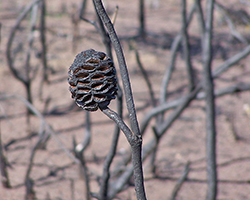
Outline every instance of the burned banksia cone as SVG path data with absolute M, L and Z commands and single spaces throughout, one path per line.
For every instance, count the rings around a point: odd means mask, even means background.
M 69 76 L 68 81 L 70 85 L 69 89 L 71 93 L 73 98 L 78 106 L 88 111 L 97 111 L 98 107 L 103 108 L 109 105 L 110 101 L 114 99 L 117 91 L 116 80 L 116 71 L 113 64 L 112 60 L 108 57 L 107 57 L 105 53 L 96 51 L 92 49 L 89 49 L 78 54 L 75 59 L 69 70 Z

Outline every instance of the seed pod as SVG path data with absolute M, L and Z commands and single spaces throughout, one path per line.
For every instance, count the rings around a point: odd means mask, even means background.
M 114 67 L 113 63 L 111 59 L 107 57 L 105 53 L 96 51 L 92 49 L 89 49 L 78 54 L 75 59 L 68 72 L 69 76 L 68 81 L 70 85 L 69 89 L 71 93 L 73 98 L 78 106 L 88 111 L 96 111 L 99 106 L 102 107 L 108 106 L 111 100 L 114 99 L 117 91 L 116 80 L 116 71 Z

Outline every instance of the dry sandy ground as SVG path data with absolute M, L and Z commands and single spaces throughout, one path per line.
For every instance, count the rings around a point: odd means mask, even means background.
M 47 33 L 48 43 L 48 64 L 53 70 L 49 78 L 52 83 L 44 85 L 42 99 L 38 97 L 41 80 L 41 72 L 40 67 L 32 86 L 34 105 L 41 113 L 51 113 L 44 116 L 46 120 L 53 128 L 65 148 L 72 149 L 72 139 L 74 135 L 79 143 L 84 137 L 85 113 L 75 106 L 68 91 L 67 72 L 76 54 L 81 51 L 91 48 L 101 51 L 105 51 L 100 37 L 93 26 L 84 22 L 80 22 L 79 37 L 77 48 L 72 52 L 72 24 L 68 13 L 72 10 L 72 1 L 61 0 L 47 1 L 48 5 L 47 25 L 49 29 Z M 169 198 L 178 179 L 181 175 L 187 162 L 191 162 L 188 178 L 178 194 L 177 200 L 190 200 L 205 199 L 206 189 L 205 130 L 204 101 L 194 101 L 162 138 L 156 160 L 158 178 L 154 177 L 150 172 L 147 159 L 144 165 L 146 193 L 149 199 L 165 200 Z M 224 96 L 216 100 L 218 141 L 217 139 L 218 175 L 219 185 L 218 200 L 245 200 L 250 199 L 250 136 L 249 117 L 242 107 L 250 104 L 250 91 L 242 93 Z M 37 137 L 26 138 L 29 134 L 38 132 L 40 120 L 32 115 L 30 128 L 27 126 L 25 113 L 26 109 L 23 103 L 15 98 L 0 102 L 0 126 L 2 141 L 4 145 L 15 139 L 21 139 L 10 145 L 5 153 L 10 164 L 8 171 L 12 188 L 7 190 L 0 185 L 0 200 L 12 200 L 23 199 L 25 194 L 24 179 L 31 150 L 37 141 Z M 34 189 L 39 200 L 46 199 L 84 199 L 84 181 L 80 178 L 78 166 L 65 153 L 55 139 L 51 138 L 47 144 L 46 149 L 37 151 L 31 176 L 35 183 Z M 162 1 L 159 8 L 152 9 L 147 2 L 147 29 L 148 33 L 147 42 L 136 41 L 144 68 L 148 71 L 156 96 L 159 97 L 160 86 L 162 78 L 169 61 L 170 53 L 169 48 L 173 39 L 179 31 L 181 26 L 180 17 L 180 1 Z M 141 75 L 135 59 L 134 52 L 130 50 L 126 39 L 136 35 L 138 26 L 137 15 L 138 5 L 137 1 L 108 0 L 106 4 L 111 15 L 114 12 L 116 5 L 120 6 L 115 26 L 117 33 L 121 37 L 130 75 L 136 107 L 138 111 L 138 119 L 140 123 L 146 113 L 151 109 L 147 87 Z M 109 149 L 112 137 L 114 125 L 110 120 L 99 111 L 91 113 L 92 129 L 92 139 L 90 147 L 86 151 L 86 161 L 91 173 L 91 188 L 92 192 L 98 192 L 98 186 L 94 177 L 101 174 L 103 161 Z M 5 56 L 6 45 L 8 36 L 21 7 L 26 1 L 11 0 L 0 2 L 0 21 L 2 25 L 1 35 L 2 39 L 0 47 L 0 75 L 1 79 L 0 94 L 25 96 L 25 91 L 23 85 L 15 79 L 8 68 Z M 214 42 L 215 58 L 213 64 L 214 69 L 223 62 L 225 51 L 228 58 L 243 49 L 243 45 L 231 40 L 228 27 L 219 25 L 219 15 L 216 11 Z M 250 70 L 249 64 L 250 59 L 246 58 L 218 79 L 215 83 L 217 89 L 229 86 L 239 82 L 249 82 Z M 171 93 L 169 100 L 177 98 L 183 95 L 187 89 L 176 90 L 187 84 L 186 71 L 184 61 L 179 53 L 177 66 L 169 87 Z M 199 52 L 199 31 L 196 18 L 190 28 L 193 64 L 199 77 L 202 69 Z M 125 136 L 121 134 L 118 146 L 118 154 L 114 162 L 118 163 L 129 149 Z M 134 187 L 130 187 L 117 196 L 121 199 L 135 199 Z M 249 12 L 249 8 L 236 1 L 228 1 L 228 7 L 237 9 L 243 7 Z M 86 18 L 94 20 L 93 6 L 89 1 Z M 144 145 L 153 137 L 152 129 L 148 127 L 144 139 Z M 25 30 L 16 37 L 20 40 L 28 38 Z M 238 26 L 243 34 L 249 33 L 249 27 Z M 32 55 L 32 63 L 35 67 L 39 60 Z M 112 101 L 110 107 L 116 110 L 116 101 Z M 39 39 L 35 37 L 35 46 L 39 47 Z M 235 140 L 233 131 L 239 136 L 240 140 Z M 21 58 L 17 65 L 22 68 Z M 45 103 L 46 99 L 50 99 L 46 108 Z M 28 19 L 22 26 L 26 27 Z

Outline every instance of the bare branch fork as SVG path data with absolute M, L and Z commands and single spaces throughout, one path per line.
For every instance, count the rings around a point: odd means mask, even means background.
M 142 200 L 147 198 L 146 197 L 144 186 L 144 181 L 143 174 L 141 157 L 142 139 L 140 132 L 136 114 L 130 82 L 126 64 L 122 49 L 118 38 L 110 19 L 107 14 L 102 4 L 102 0 L 93 0 L 97 13 L 100 17 L 104 25 L 105 25 L 113 46 L 115 50 L 119 65 L 122 79 L 127 107 L 129 113 L 129 117 L 132 131 L 127 131 L 131 129 L 128 129 L 122 122 L 122 120 L 117 121 L 116 119 L 119 119 L 117 114 L 116 114 L 109 109 L 105 108 L 101 108 L 103 112 L 109 116 L 113 120 L 115 121 L 122 131 L 123 130 L 131 146 L 132 154 L 132 160 L 134 169 L 135 187 L 137 198 Z

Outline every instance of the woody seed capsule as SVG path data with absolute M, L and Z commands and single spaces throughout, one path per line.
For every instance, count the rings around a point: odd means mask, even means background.
M 116 80 L 116 71 L 113 64 L 112 60 L 108 57 L 107 57 L 105 53 L 96 51 L 92 49 L 89 49 L 78 54 L 75 59 L 72 65 L 70 66 L 68 74 L 69 74 L 68 82 L 70 85 L 69 89 L 71 93 L 73 98 L 78 106 L 88 111 L 96 111 L 100 107 L 102 108 L 108 106 L 111 100 L 114 99 L 117 91 Z

